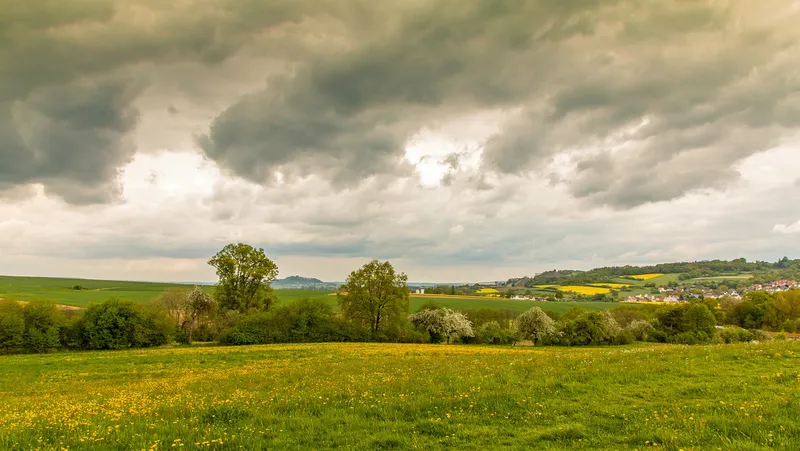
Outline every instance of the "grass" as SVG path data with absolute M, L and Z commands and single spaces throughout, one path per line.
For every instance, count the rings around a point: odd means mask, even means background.
M 53 278 L 0 276 L 0 298 L 45 302 L 82 307 L 114 297 L 141 302 L 148 302 L 158 297 L 169 287 L 191 288 L 191 285 L 159 283 Z M 411 299 L 411 311 L 417 311 L 421 305 L 432 300 L 446 307 L 456 309 L 470 309 L 483 308 L 506 309 L 516 312 L 521 312 L 538 305 L 545 310 L 563 312 L 574 306 L 578 306 L 591 310 L 602 310 L 614 307 L 618 304 L 597 302 L 563 302 L 559 303 L 502 299 L 477 296 L 414 295 Z M 338 307 L 335 296 L 322 290 L 274 290 L 279 303 L 287 303 L 304 298 L 321 299 L 327 302 L 337 311 Z M 75 284 L 87 289 L 73 290 Z M 210 292 L 214 287 L 205 286 Z
M 484 308 L 509 310 L 519 313 L 523 312 L 535 306 L 539 307 L 546 311 L 563 313 L 573 307 L 580 307 L 588 310 L 599 311 L 610 309 L 620 305 L 612 302 L 574 302 L 570 301 L 558 302 L 533 301 L 529 300 L 519 300 L 499 298 L 444 296 L 432 295 L 412 296 L 410 310 L 415 312 L 425 303 L 432 301 L 444 307 L 460 310 Z
M 97 280 L 57 278 L 0 276 L 0 298 L 11 299 L 23 301 L 42 301 L 81 307 L 113 297 L 141 302 L 149 301 L 157 297 L 168 288 L 173 287 L 191 288 L 191 285 L 186 285 L 163 283 Z M 77 290 L 73 289 L 77 285 L 87 289 Z
M 705 346 L 645 345 L 599 348 L 525 348 L 440 345 L 361 344 L 274 345 L 235 348 L 205 347 L 0 357 L 0 393 L 4 402 L 0 414 L 0 449 L 86 449 L 90 450 L 143 449 L 467 449 L 643 449 L 653 446 L 665 449 L 800 449 L 800 342 L 775 343 Z
M 752 274 L 738 274 L 736 275 L 726 275 L 718 276 L 702 277 L 691 279 L 692 281 L 713 280 L 721 281 L 728 280 L 732 280 L 737 281 L 754 278 Z

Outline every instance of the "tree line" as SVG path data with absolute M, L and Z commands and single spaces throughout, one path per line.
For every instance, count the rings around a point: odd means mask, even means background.
M 635 275 L 658 273 L 671 274 L 680 273 L 683 280 L 701 277 L 710 277 L 733 273 L 753 273 L 756 281 L 764 279 L 771 280 L 782 278 L 793 278 L 800 275 L 800 259 L 791 260 L 787 256 L 774 263 L 761 261 L 749 262 L 744 257 L 728 261 L 724 260 L 711 260 L 707 261 L 666 263 L 646 266 L 621 266 L 596 268 L 587 271 L 567 270 L 552 270 L 541 273 L 532 278 L 510 279 L 506 285 L 531 287 L 538 285 L 558 284 L 565 285 L 580 285 L 590 283 L 602 283 L 614 278 Z
M 431 302 L 411 313 L 406 275 L 395 270 L 391 263 L 374 260 L 351 273 L 336 294 L 339 311 L 335 312 L 331 304 L 319 299 L 304 299 L 278 305 L 270 284 L 278 274 L 278 267 L 260 250 L 245 244 L 230 244 L 208 261 L 216 270 L 219 280 L 212 294 L 200 287 L 169 289 L 154 302 L 143 304 L 113 298 L 81 310 L 62 310 L 51 304 L 0 301 L 0 353 L 47 352 L 65 349 L 122 349 L 158 346 L 172 343 L 213 342 L 228 345 L 307 342 L 352 342 L 356 341 L 428 343 L 499 344 L 530 343 L 534 345 L 572 346 L 625 344 L 638 340 L 689 344 L 759 340 L 767 338 L 761 330 L 800 332 L 800 291 L 771 294 L 760 292 L 748 293 L 743 300 L 727 299 L 699 299 L 673 306 L 622 306 L 602 312 L 587 311 L 576 307 L 562 314 L 544 311 L 537 306 L 517 316 L 509 311 L 484 308 L 458 311 Z

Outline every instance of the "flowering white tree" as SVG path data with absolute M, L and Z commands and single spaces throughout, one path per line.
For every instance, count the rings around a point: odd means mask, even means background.
M 555 323 L 540 307 L 534 307 L 519 315 L 514 322 L 514 329 L 518 336 L 524 339 L 530 339 L 536 345 L 541 337 L 555 332 Z
M 448 345 L 450 342 L 451 338 L 458 336 L 459 337 L 473 337 L 474 334 L 471 321 L 463 313 L 454 311 L 450 309 L 442 309 L 444 312 L 444 328 Z
M 410 315 L 408 318 L 413 324 L 424 329 L 430 334 L 432 343 L 438 341 L 441 337 L 445 337 L 449 344 L 451 339 L 457 336 L 464 337 L 472 337 L 474 334 L 471 321 L 462 313 L 445 308 L 439 309 L 426 309 Z
M 437 342 L 444 334 L 444 326 L 443 315 L 439 314 L 441 309 L 425 309 L 409 315 L 408 319 L 416 326 L 425 329 L 429 334 L 432 342 Z

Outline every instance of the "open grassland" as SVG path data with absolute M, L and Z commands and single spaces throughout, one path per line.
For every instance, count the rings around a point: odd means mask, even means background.
M 776 342 L 764 344 L 697 346 L 644 345 L 608 348 L 523 348 L 431 345 L 367 344 L 278 345 L 234 348 L 217 347 L 74 353 L 0 357 L 0 449 L 134 449 L 475 449 L 644 449 L 654 445 L 664 449 L 800 449 L 800 343 Z
M 158 296 L 168 288 L 173 287 L 191 288 L 191 285 L 147 282 L 135 282 L 60 278 L 0 276 L 0 298 L 11 299 L 23 301 L 41 301 L 82 307 L 111 297 L 142 302 L 150 301 Z M 86 289 L 74 290 L 74 286 L 80 286 Z
M 701 277 L 689 280 L 691 281 L 695 280 L 699 281 L 706 280 L 717 280 L 715 281 L 732 280 L 739 281 L 753 278 L 753 274 L 737 274 L 735 275 L 726 275 L 706 277 Z
M 557 287 L 559 291 L 567 292 L 571 292 L 584 295 L 609 294 L 611 290 L 607 288 L 603 288 L 594 286 L 587 286 L 569 285 L 564 286 L 559 286 Z
M 533 307 L 539 307 L 546 311 L 563 313 L 574 307 L 580 307 L 588 310 L 599 311 L 610 309 L 619 306 L 619 303 L 605 302 L 554 302 L 521 300 L 472 296 L 420 295 L 412 295 L 410 302 L 410 311 L 416 311 L 424 304 L 432 301 L 444 307 L 459 310 L 475 309 L 482 308 L 510 310 L 519 313 L 523 312 Z
M 0 276 L 0 298 L 11 299 L 30 302 L 45 302 L 82 307 L 113 297 L 140 302 L 148 302 L 154 300 L 170 287 L 191 288 L 191 285 L 157 283 L 55 278 L 23 277 Z M 545 302 L 492 298 L 484 296 L 412 295 L 411 302 L 411 311 L 417 311 L 419 307 L 427 302 L 433 301 L 445 307 L 462 310 L 479 308 L 506 309 L 519 313 L 537 305 L 545 310 L 563 313 L 573 306 L 578 306 L 591 310 L 605 310 L 618 304 L 597 302 Z M 286 290 L 274 290 L 278 303 L 287 303 L 304 298 L 324 300 L 338 311 L 336 296 L 324 291 L 290 289 Z M 86 289 L 78 290 L 72 288 L 78 285 Z M 210 293 L 214 287 L 204 286 Z

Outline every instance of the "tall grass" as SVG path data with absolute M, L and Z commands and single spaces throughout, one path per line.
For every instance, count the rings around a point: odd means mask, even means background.
M 0 414 L 0 449 L 324 449 L 489 449 L 507 447 L 518 449 L 643 449 L 652 445 L 669 449 L 800 449 L 800 343 L 778 343 L 705 346 L 640 345 L 610 348 L 526 348 L 434 345 L 342 344 L 185 348 L 0 357 L 0 393 L 4 402 Z

